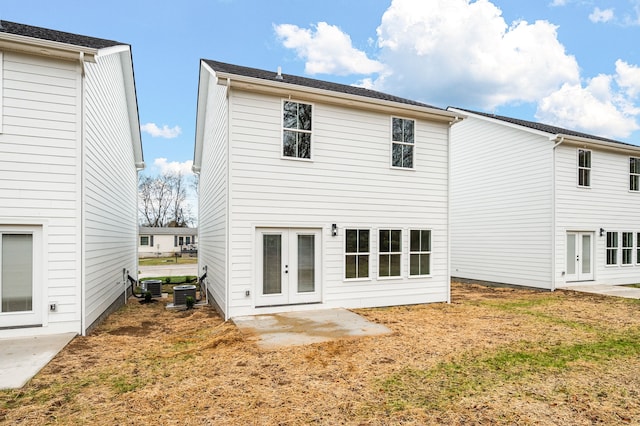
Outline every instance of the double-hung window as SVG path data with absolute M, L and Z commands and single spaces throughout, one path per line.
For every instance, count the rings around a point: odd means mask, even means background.
M 622 232 L 622 265 L 631 265 L 633 262 L 633 249 L 634 245 L 633 240 L 633 232 Z
M 379 232 L 379 277 L 401 277 L 401 259 L 402 255 L 401 230 L 381 229 Z
M 431 230 L 410 230 L 410 262 L 409 272 L 410 276 L 421 276 L 430 274 L 431 237 Z
M 153 246 L 154 244 L 153 236 L 142 235 L 141 237 L 140 235 L 140 246 Z
M 346 229 L 345 234 L 345 279 L 369 278 L 370 236 L 370 231 L 366 229 Z
M 637 233 L 636 234 L 636 264 L 640 264 L 640 232 L 639 232 Z
M 618 232 L 607 232 L 606 235 L 606 265 L 618 265 Z
M 629 190 L 636 192 L 640 191 L 640 158 L 636 157 L 630 157 L 629 168 Z
M 591 187 L 591 150 L 578 149 L 578 186 L 583 187 Z
M 283 145 L 282 152 L 284 157 L 304 159 L 311 159 L 312 112 L 312 105 L 308 104 L 285 100 L 283 103 Z
M 414 169 L 414 140 L 415 120 L 407 119 L 392 117 L 392 167 Z

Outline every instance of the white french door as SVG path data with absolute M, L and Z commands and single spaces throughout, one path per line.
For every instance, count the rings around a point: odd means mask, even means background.
M 257 278 L 256 306 L 266 306 L 311 303 L 321 302 L 321 230 L 317 229 L 271 228 L 258 228 L 257 233 L 257 266 L 256 274 Z
M 41 281 L 40 261 L 41 232 L 40 228 L 18 227 L 11 228 L 7 227 L 0 227 L 0 328 L 10 327 L 38 326 L 42 325 L 42 300 L 41 293 L 38 289 L 38 285 Z
M 589 281 L 593 280 L 593 249 L 594 233 L 588 232 L 567 232 L 566 250 L 567 254 L 566 261 L 566 281 Z

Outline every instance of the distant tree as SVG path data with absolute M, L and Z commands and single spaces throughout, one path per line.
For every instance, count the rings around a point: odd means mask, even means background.
M 166 172 L 156 177 L 141 175 L 139 179 L 139 202 L 140 222 L 142 226 L 155 227 L 187 227 L 194 222 L 194 218 L 187 200 L 187 185 L 186 178 L 180 173 Z

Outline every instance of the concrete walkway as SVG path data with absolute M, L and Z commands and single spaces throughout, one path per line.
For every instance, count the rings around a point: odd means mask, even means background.
M 567 290 L 611 296 L 627 298 L 640 299 L 640 288 L 611 285 L 573 285 L 571 286 L 559 288 L 558 290 Z
M 60 334 L 43 336 L 5 339 L 0 339 L 0 389 L 13 389 L 22 387 L 57 355 L 76 335 L 75 333 Z

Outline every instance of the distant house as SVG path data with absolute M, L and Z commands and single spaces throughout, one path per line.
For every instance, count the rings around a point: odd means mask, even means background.
M 212 61 L 203 59 L 200 66 L 194 170 L 200 174 L 199 219 L 199 272 L 207 271 L 206 288 L 209 299 L 227 318 L 242 315 L 337 307 L 367 307 L 449 301 L 448 214 L 448 129 L 461 115 L 410 100 L 360 88 Z
M 198 228 L 169 227 L 139 227 L 139 239 L 138 254 L 140 258 L 149 257 L 170 256 L 187 252 L 196 254 L 197 250 L 197 238 Z
M 125 286 L 127 271 L 135 276 L 137 265 L 137 172 L 143 165 L 131 48 L 126 44 L 5 21 L 0 21 L 0 236 L 0 336 L 5 337 L 72 332 L 85 334 L 107 314 L 125 301 Z
M 640 147 L 548 125 L 501 116 L 451 108 L 451 112 L 467 114 L 468 118 L 451 129 L 451 253 L 452 276 L 552 289 L 575 284 L 627 284 L 640 282 Z

